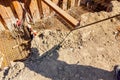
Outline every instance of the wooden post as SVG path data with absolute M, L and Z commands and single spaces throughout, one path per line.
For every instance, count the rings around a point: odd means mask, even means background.
M 5 6 L 1 4 L 0 5 L 0 12 L 1 18 L 3 22 L 5 22 L 6 27 L 7 25 L 6 29 L 9 29 L 11 32 L 13 28 L 11 24 L 12 24 L 11 17 L 7 14 L 9 14 L 8 11 L 7 11 Z M 4 3 L 3 1 L 2 3 Z M 3 21 L 3 20 L 4 20 L 5 21 Z
M 5 29 L 9 29 L 11 31 L 14 29 L 12 25 L 12 24 L 15 20 L 15 18 L 13 12 L 11 8 L 11 2 L 8 0 L 1 0 L 0 3 L 0 10 L 1 8 L 0 13 L 0 19 L 2 24 L 4 25 Z
M 33 19 L 33 22 L 35 22 L 39 20 L 40 20 L 40 16 L 39 11 L 37 4 L 37 0 L 31 0 L 30 4 L 28 5 L 30 9 L 31 14 Z
M 70 24 L 74 27 L 76 27 L 80 25 L 80 22 L 71 16 L 63 10 L 60 8 L 55 4 L 49 0 L 43 0 L 44 4 L 45 3 L 50 7 L 57 13 L 61 16 L 64 18 L 62 19 L 64 19 Z
M 71 0 L 67 0 L 67 8 L 68 10 L 71 6 Z
M 0 31 L 4 31 L 5 30 L 4 26 L 0 20 Z
M 1 15 L 0 13 L 0 26 L 5 27 L 2 29 L 7 30 L 8 28 L 4 20 Z
M 77 7 L 78 5 L 79 0 L 75 0 L 75 2 L 74 6 Z
M 4 26 L 0 20 L 0 31 L 4 31 L 5 30 Z
M 53 11 L 51 7 L 50 9 L 50 13 Z M 52 2 L 54 1 L 52 0 L 51 0 Z
M 59 0 L 57 5 L 61 8 L 63 9 L 63 0 Z
M 43 18 L 44 14 L 43 16 L 43 11 L 42 2 L 41 1 L 43 0 L 37 0 L 38 4 L 39 14 L 40 12 L 40 17 Z
M 23 10 L 19 2 L 15 0 L 16 1 L 12 1 L 12 4 L 16 13 L 17 13 L 17 17 L 21 20 L 23 17 Z
M 15 17 L 13 12 L 11 8 L 11 0 L 3 0 L 5 8 L 6 11 L 11 20 L 12 24 L 15 20 Z

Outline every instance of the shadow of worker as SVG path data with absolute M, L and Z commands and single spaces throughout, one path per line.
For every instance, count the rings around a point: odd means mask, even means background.
M 47 78 L 51 78 L 53 80 L 114 80 L 113 77 L 113 73 L 102 69 L 97 68 L 90 66 L 81 65 L 75 64 L 67 64 L 67 63 L 63 61 L 57 60 L 59 56 L 58 52 L 59 48 L 60 47 L 56 47 L 56 46 L 54 47 L 48 51 L 38 58 L 34 60 L 29 62 L 30 61 L 25 62 L 26 67 L 27 67 L 31 70 Z

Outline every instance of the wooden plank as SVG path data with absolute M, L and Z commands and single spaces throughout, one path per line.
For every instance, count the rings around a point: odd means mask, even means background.
M 2 18 L 1 13 L 0 15 L 0 31 L 6 30 L 5 29 L 4 24 L 5 24 Z
M 39 10 L 37 4 L 37 0 L 31 0 L 29 7 L 31 12 L 31 14 L 35 23 L 37 21 L 40 20 Z
M 5 28 L 8 29 L 11 31 L 12 31 L 12 27 L 11 23 L 12 23 L 11 19 L 6 10 L 6 7 L 4 5 L 0 4 L 0 14 L 3 20 L 3 21 L 7 27 Z M 4 3 L 3 1 L 2 3 Z
M 78 0 L 78 6 L 80 6 L 80 1 L 82 0 Z
M 4 0 L 5 5 L 8 5 L 4 7 L 6 8 L 6 11 L 8 15 L 14 23 L 15 19 L 15 17 L 11 8 L 11 1 L 9 0 Z
M 67 9 L 70 9 L 71 5 L 71 0 L 67 0 Z
M 0 31 L 4 31 L 5 30 L 4 26 L 0 20 Z
M 50 7 L 50 13 L 53 11 Z M 52 2 L 54 1 L 52 0 L 51 0 Z
M 23 17 L 23 10 L 19 2 L 20 1 L 15 0 L 11 2 L 13 3 L 12 4 L 14 8 L 16 13 L 17 13 L 17 17 L 20 19 L 24 18 Z
M 45 3 L 50 7 L 57 13 L 61 16 L 67 21 L 74 27 L 76 27 L 80 25 L 80 22 L 71 16 L 60 8 L 55 4 L 49 0 L 43 0 L 44 4 Z
M 1 26 L 3 26 L 5 31 L 6 30 L 9 28 L 5 25 L 7 24 L 5 22 L 1 15 L 0 13 L 0 18 Z
M 40 14 L 40 18 L 43 18 L 43 11 L 42 2 L 41 1 L 43 0 L 37 0 L 39 12 Z
M 75 2 L 74 6 L 77 7 L 78 5 L 79 0 L 75 0 Z

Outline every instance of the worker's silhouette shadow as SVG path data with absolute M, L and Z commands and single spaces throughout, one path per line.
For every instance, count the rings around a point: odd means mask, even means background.
M 113 73 L 106 70 L 101 69 L 90 66 L 80 65 L 78 65 L 79 62 L 75 64 L 69 64 L 63 61 L 58 60 L 59 55 L 58 51 L 60 47 L 61 46 L 56 46 L 54 47 L 50 50 L 43 54 L 42 56 L 38 57 L 38 52 L 37 48 L 33 48 L 35 52 L 32 53 L 37 55 L 34 55 L 34 57 L 37 57 L 31 60 L 31 58 L 27 61 L 25 61 L 25 63 L 26 67 L 27 67 L 31 70 L 47 78 L 51 78 L 53 80 L 114 80 L 113 77 Z

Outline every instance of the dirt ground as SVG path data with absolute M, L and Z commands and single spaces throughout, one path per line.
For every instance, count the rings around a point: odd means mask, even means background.
M 10 61 L 19 60 L 26 58 L 28 55 L 27 49 L 26 51 L 24 47 L 25 46 L 20 46 L 13 49 L 13 47 L 19 44 L 21 44 L 19 43 L 26 40 L 19 41 L 21 40 L 19 39 L 14 39 L 11 34 L 7 29 L 6 31 L 2 31 L 0 37 L 0 44 L 1 58 L 3 58 L 3 61 L 1 65 L 3 67 L 0 67 L 1 68 L 6 67 L 4 66 L 9 66 L 10 65 Z
M 120 63 L 120 39 L 118 35 L 117 37 L 117 28 L 120 27 L 120 17 L 118 17 L 112 18 L 104 21 L 100 21 L 106 18 L 109 18 L 117 14 L 120 14 L 120 2 L 114 1 L 113 2 L 113 11 L 108 13 L 103 11 L 99 12 L 97 12 L 91 13 L 93 12 L 79 11 L 82 9 L 78 8 L 73 8 L 68 11 L 68 13 L 74 17 L 79 20 L 81 20 L 81 24 L 78 29 L 71 31 L 70 32 L 71 29 L 68 24 L 64 23 L 63 25 L 63 19 L 59 19 L 55 16 L 51 15 L 50 17 L 46 18 L 41 22 L 36 24 L 34 27 L 38 32 L 38 34 L 33 40 L 31 43 L 31 54 L 28 59 L 22 62 L 13 62 L 11 63 L 11 67 L 6 70 L 1 71 L 0 74 L 0 79 L 3 80 L 115 80 L 114 78 L 114 74 L 113 70 L 115 65 L 119 65 Z M 91 25 L 89 25 L 91 23 L 95 23 Z

